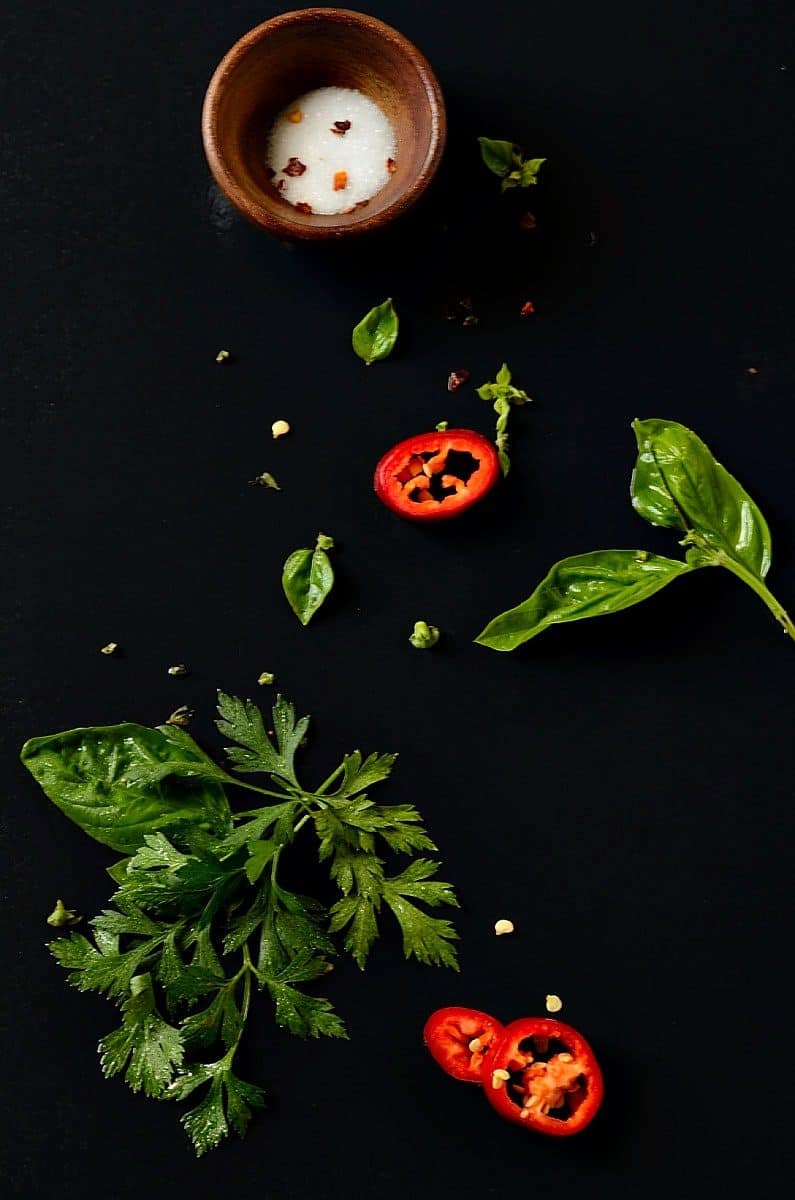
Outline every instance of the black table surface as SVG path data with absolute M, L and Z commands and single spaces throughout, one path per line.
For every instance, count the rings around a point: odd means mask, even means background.
M 788 1064 L 793 650 L 754 595 L 725 573 L 702 571 L 623 615 L 551 631 L 511 656 L 471 644 L 486 619 L 525 596 L 558 557 L 612 544 L 676 552 L 671 535 L 643 524 L 628 502 L 633 416 L 668 416 L 695 428 L 754 494 L 774 530 L 773 591 L 795 603 L 790 100 L 795 72 L 784 3 L 723 2 L 375 3 L 370 8 L 421 45 L 438 72 L 449 106 L 450 146 L 435 193 L 385 238 L 327 248 L 282 245 L 235 217 L 209 179 L 198 132 L 202 95 L 212 69 L 231 43 L 277 8 L 249 2 L 106 4 L 9 3 L 4 20 L 4 143 L 3 632 L 4 1066 L 3 1175 L 15 1197 L 230 1195 L 360 1197 L 512 1195 L 618 1197 L 771 1194 L 792 1171 Z M 403 963 L 397 937 L 386 935 L 365 974 L 341 961 L 327 989 L 349 1026 L 350 1042 L 302 1042 L 274 1029 L 264 1000 L 245 1050 L 245 1066 L 276 1101 L 248 1135 L 195 1162 L 172 1108 L 102 1079 L 94 1045 L 114 1021 L 106 1001 L 72 991 L 44 948 L 47 915 L 57 895 L 87 914 L 102 908 L 111 857 L 52 808 L 16 759 L 24 738 L 81 724 L 161 720 L 183 702 L 197 710 L 192 730 L 206 747 L 221 748 L 212 723 L 215 687 L 260 698 L 263 669 L 315 720 L 306 768 L 319 779 L 349 748 L 399 750 L 399 766 L 381 799 L 420 804 L 460 898 L 461 974 Z M 602 1115 L 582 1138 L 549 1142 L 500 1121 L 475 1089 L 452 1083 L 428 1060 L 419 1031 L 432 1008 L 458 1002 L 510 1018 L 540 1012 L 549 991 L 600 1052 L 608 1087 Z M 489 432 L 494 416 L 474 391 L 506 359 L 535 402 L 513 414 L 514 473 L 480 511 L 445 528 L 421 529 L 394 518 L 371 494 L 372 465 L 391 443 L 445 419 Z M 300 628 L 280 592 L 281 562 L 321 529 L 337 538 L 338 592 L 309 629 Z M 537 189 L 505 197 L 478 160 L 478 134 L 509 138 L 548 160 Z M 350 352 L 351 325 L 388 294 L 403 317 L 399 350 L 369 371 Z M 445 299 L 468 293 L 481 323 L 467 330 L 443 320 Z M 444 644 L 425 655 L 406 642 L 418 617 L 442 627 Z M 470 369 L 471 384 L 448 395 L 448 371 Z M 278 476 L 281 493 L 248 485 L 264 469 Z M 289 420 L 291 437 L 272 442 L 273 419 Z M 495 938 L 494 920 L 513 919 L 514 937 Z M 520 232 L 516 219 L 529 207 L 538 228 Z M 165 673 L 179 660 L 192 668 L 186 680 Z M 112 639 L 124 649 L 116 659 L 98 653 Z

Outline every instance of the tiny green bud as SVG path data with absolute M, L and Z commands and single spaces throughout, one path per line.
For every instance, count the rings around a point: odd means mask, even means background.
M 317 534 L 316 548 L 326 551 L 333 549 L 335 545 L 334 539 L 331 537 L 322 533 Z
M 435 427 L 437 432 L 442 432 L 446 431 L 449 427 L 449 421 L 444 420 L 437 423 Z
M 48 924 L 53 927 L 57 928 L 78 923 L 82 918 L 78 915 L 76 911 L 66 908 L 61 899 L 58 899 L 54 909 L 50 915 L 46 918 Z
M 412 646 L 418 649 L 429 649 L 436 645 L 440 637 L 440 632 L 438 628 L 423 621 L 416 621 L 413 632 L 409 639 Z

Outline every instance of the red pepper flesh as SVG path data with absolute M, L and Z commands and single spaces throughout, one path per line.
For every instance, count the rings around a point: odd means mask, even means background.
M 490 1103 L 504 1118 L 553 1137 L 570 1136 L 584 1129 L 597 1113 L 603 1098 L 602 1074 L 593 1051 L 579 1032 L 566 1024 L 551 1018 L 526 1018 L 509 1023 L 493 1043 L 481 1066 L 481 1081 Z
M 474 430 L 454 429 L 441 432 L 424 433 L 404 440 L 393 447 L 381 458 L 375 470 L 374 485 L 376 493 L 383 503 L 400 516 L 416 521 L 436 521 L 457 516 L 482 499 L 492 488 L 501 474 L 497 451 L 493 443 Z
M 503 1025 L 493 1017 L 481 1011 L 462 1007 L 446 1007 L 431 1014 L 424 1027 L 424 1040 L 433 1058 L 447 1073 L 460 1080 L 477 1083 L 481 1083 L 481 1071 L 484 1059 L 496 1041 L 504 1031 Z

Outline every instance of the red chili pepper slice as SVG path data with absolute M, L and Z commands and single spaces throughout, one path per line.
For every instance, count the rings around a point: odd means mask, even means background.
M 503 1025 L 495 1018 L 481 1011 L 462 1007 L 446 1007 L 435 1012 L 429 1017 L 424 1028 L 424 1040 L 433 1058 L 447 1073 L 460 1080 L 480 1083 L 484 1058 L 504 1029 Z
M 602 1075 L 593 1050 L 577 1030 L 557 1020 L 546 1018 L 525 1018 L 508 1024 L 485 1058 L 481 1068 L 481 1081 L 490 1103 L 505 1118 L 544 1134 L 555 1136 L 570 1136 L 584 1129 L 597 1113 L 603 1098 Z
M 425 433 L 401 441 L 385 454 L 377 464 L 374 480 L 375 491 L 383 503 L 399 515 L 413 520 L 434 521 L 457 516 L 479 501 L 494 485 L 501 473 L 496 447 L 486 437 L 472 430 L 455 429 L 442 432 Z

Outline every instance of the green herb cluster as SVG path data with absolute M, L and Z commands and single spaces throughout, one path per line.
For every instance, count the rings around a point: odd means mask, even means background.
M 522 152 L 519 147 L 508 141 L 478 137 L 482 160 L 488 169 L 502 180 L 502 192 L 515 188 L 537 185 L 540 168 L 547 160 L 543 158 L 524 159 Z
M 672 528 L 682 535 L 680 545 L 687 548 L 684 561 L 671 559 L 643 550 L 599 550 L 558 561 L 527 600 L 493 619 L 475 641 L 500 651 L 510 651 L 553 625 L 616 612 L 641 602 L 681 576 L 703 567 L 722 566 L 747 584 L 760 597 L 789 636 L 795 639 L 795 624 L 764 583 L 771 561 L 771 538 L 764 516 L 743 487 L 715 458 L 696 433 L 673 421 L 653 419 L 632 422 L 639 452 L 631 483 L 631 500 L 636 511 L 653 525 Z
M 510 458 L 508 454 L 509 441 L 507 431 L 511 405 L 521 406 L 531 401 L 526 392 L 512 385 L 512 374 L 506 363 L 503 363 L 496 376 L 495 382 L 486 382 L 477 389 L 478 396 L 482 399 L 494 402 L 494 410 L 497 415 L 496 434 L 495 440 L 503 475 L 507 476 L 510 469 Z
M 435 879 L 439 863 L 427 857 L 414 858 L 397 874 L 386 874 L 385 853 L 411 855 L 436 849 L 412 804 L 382 806 L 369 798 L 369 790 L 390 775 L 396 756 L 353 752 L 312 792 L 296 777 L 295 754 L 306 738 L 308 718 L 297 719 L 292 705 L 279 696 L 272 710 L 273 737 L 254 703 L 219 694 L 219 730 L 228 740 L 229 773 L 206 754 L 183 729 L 166 725 L 153 729 L 133 724 L 78 729 L 28 741 L 21 758 L 50 799 L 91 837 L 125 855 L 108 871 L 116 886 L 106 909 L 90 921 L 93 939 L 74 932 L 51 943 L 51 951 L 77 989 L 103 993 L 120 1008 L 120 1024 L 98 1043 L 102 1068 L 107 1077 L 122 1074 L 132 1089 L 160 1099 L 194 1102 L 181 1118 L 198 1155 L 215 1146 L 232 1130 L 243 1136 L 253 1109 L 264 1105 L 263 1089 L 237 1075 L 236 1057 L 251 1010 L 267 996 L 277 1024 L 302 1037 L 346 1037 L 344 1025 L 328 1000 L 307 989 L 328 972 L 336 936 L 362 968 L 388 909 L 399 922 L 406 958 L 457 968 L 454 926 L 421 908 L 457 904 L 451 886 Z M 329 912 L 315 900 L 287 889 L 280 873 L 282 858 L 302 832 L 315 834 L 317 852 L 340 896 Z M 260 807 L 233 814 L 226 794 L 230 787 L 246 789 L 260 798 Z M 259 773 L 271 777 L 267 789 L 240 777 Z

